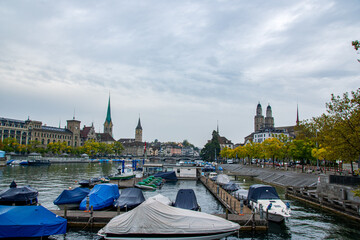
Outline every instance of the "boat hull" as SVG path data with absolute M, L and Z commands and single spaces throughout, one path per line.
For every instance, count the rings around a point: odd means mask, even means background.
M 79 203 L 67 204 L 60 204 L 56 206 L 58 206 L 60 210 L 64 210 L 66 208 L 68 210 L 78 210 L 80 205 L 80 201 Z
M 223 232 L 210 234 L 206 235 L 188 234 L 173 234 L 175 235 L 167 234 L 155 234 L 157 233 L 149 234 L 139 234 L 117 235 L 109 235 L 103 234 L 105 235 L 98 234 L 108 240 L 153 240 L 157 239 L 166 240 L 211 240 L 220 239 L 230 235 L 235 234 L 238 232 L 236 231 L 231 231 L 229 232 Z

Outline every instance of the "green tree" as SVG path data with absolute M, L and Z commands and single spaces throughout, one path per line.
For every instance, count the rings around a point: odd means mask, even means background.
M 112 145 L 112 149 L 115 155 L 120 156 L 118 155 L 122 155 L 121 154 L 124 149 L 123 145 L 119 142 L 115 141 Z
M 3 143 L 4 147 L 4 151 L 7 152 L 15 152 L 17 147 L 19 144 L 15 138 L 8 138 L 4 139 Z
M 304 165 L 312 160 L 314 160 L 314 158 L 311 153 L 313 148 L 315 147 L 315 144 L 309 140 L 308 139 L 306 140 L 296 140 L 292 141 L 292 143 L 289 148 L 289 152 L 291 157 L 295 160 L 298 160 L 302 166 L 302 171 L 304 171 Z
M 354 40 L 356 41 L 352 41 L 352 46 L 354 46 L 354 48 L 357 52 L 359 50 L 360 46 L 360 44 L 358 40 Z M 360 59 L 356 59 L 359 61 L 360 63 Z
M 261 144 L 264 151 L 265 158 L 269 159 L 270 158 L 272 159 L 273 167 L 275 167 L 275 160 L 280 157 L 282 156 L 281 150 L 283 145 L 284 145 L 280 140 L 274 137 L 270 138 L 268 138 L 264 140 Z
M 201 151 L 200 154 L 201 158 L 206 161 L 215 161 L 216 158 L 217 160 L 220 152 L 220 148 L 219 139 L 218 141 L 219 136 L 217 132 L 214 130 L 212 134 L 212 138 L 211 141 L 207 143 Z

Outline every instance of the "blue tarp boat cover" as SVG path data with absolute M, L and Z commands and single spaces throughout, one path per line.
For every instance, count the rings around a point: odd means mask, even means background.
M 233 182 L 229 182 L 229 183 L 223 186 L 223 189 L 227 191 L 235 191 L 241 188 L 237 185 L 237 184 Z
M 80 203 L 90 192 L 90 190 L 91 189 L 78 187 L 79 188 L 77 188 L 70 190 L 64 190 L 57 198 L 54 202 L 55 205 L 68 204 Z
M 13 205 L 11 204 L 20 205 L 29 205 L 37 203 L 37 201 L 38 191 L 34 189 L 29 186 L 17 187 L 15 182 L 13 181 L 10 186 L 10 188 L 0 192 L 0 204 L 3 205 Z
M 256 184 L 251 186 L 250 185 L 247 198 L 250 203 L 250 201 L 257 202 L 258 199 L 279 199 L 279 197 L 277 193 L 275 188 L 269 185 Z
M 0 206 L 0 238 L 7 238 L 14 237 L 18 238 L 33 237 L 38 237 L 47 236 L 66 233 L 67 220 L 53 213 L 42 206 Z
M 177 194 L 174 206 L 177 207 L 185 209 L 193 210 L 197 211 L 199 209 L 199 205 L 198 205 L 196 196 L 193 190 L 194 189 L 180 189 Z
M 176 175 L 175 171 L 170 171 L 172 172 L 159 172 L 154 175 L 154 177 L 160 177 L 166 180 L 167 181 L 176 181 L 178 180 Z
M 115 184 L 106 183 L 108 184 L 101 184 L 95 185 L 93 189 L 90 192 L 88 196 L 89 196 L 89 210 L 93 205 L 93 210 L 98 210 L 112 206 L 113 206 L 115 200 L 119 198 L 120 195 L 119 192 L 118 186 Z M 80 206 L 80 210 L 86 210 L 86 205 L 87 197 L 86 197 L 81 201 Z
M 145 199 L 141 189 L 137 188 L 126 188 L 121 191 L 121 194 L 117 201 L 115 202 L 114 206 L 116 207 L 120 207 L 120 209 L 125 209 L 123 208 L 131 209 L 136 207 L 146 200 Z

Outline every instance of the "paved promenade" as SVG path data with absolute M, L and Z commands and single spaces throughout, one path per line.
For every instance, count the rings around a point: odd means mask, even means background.
M 301 187 L 308 186 L 312 186 L 316 185 L 319 175 L 314 173 L 303 173 L 290 170 L 278 169 L 267 167 L 264 168 L 254 165 L 230 164 L 222 164 L 221 166 L 228 175 L 243 176 L 251 176 L 256 178 L 264 182 L 278 185 L 286 187 L 287 186 Z

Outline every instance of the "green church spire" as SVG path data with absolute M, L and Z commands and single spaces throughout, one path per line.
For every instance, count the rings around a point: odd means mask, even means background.
M 110 102 L 110 94 L 109 97 L 108 106 L 106 118 L 106 122 L 110 123 L 111 121 L 111 117 Z

